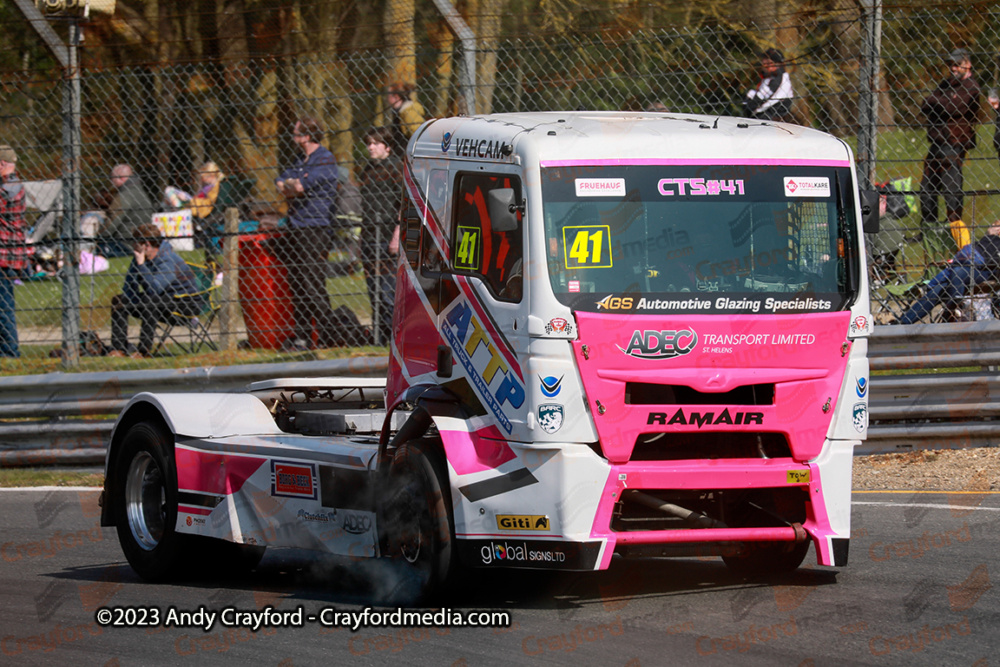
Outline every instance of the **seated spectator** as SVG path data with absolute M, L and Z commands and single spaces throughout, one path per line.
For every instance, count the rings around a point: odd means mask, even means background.
M 751 118 L 789 122 L 795 122 L 790 113 L 794 96 L 792 82 L 785 68 L 783 54 L 775 48 L 769 48 L 760 54 L 760 69 L 761 79 L 757 88 L 747 92 L 743 102 L 743 116 Z
M 172 311 L 194 316 L 201 312 L 204 298 L 196 294 L 196 278 L 192 270 L 173 250 L 169 241 L 163 239 L 159 229 L 148 222 L 133 230 L 133 259 L 127 271 L 121 293 L 111 299 L 111 350 L 108 356 L 142 358 L 150 355 L 157 323 L 168 319 Z M 128 320 L 130 316 L 140 319 L 141 325 L 138 347 L 131 351 L 128 342 Z
M 207 161 L 198 170 L 200 187 L 187 204 L 191 208 L 197 246 L 206 248 L 209 259 L 219 251 L 219 237 L 224 233 L 224 214 L 226 209 L 237 206 L 246 194 L 248 183 L 241 183 L 239 178 L 225 175 L 214 161 Z
M 961 249 L 941 272 L 931 279 L 925 288 L 925 293 L 898 318 L 898 323 L 905 324 L 914 323 L 929 314 L 937 303 L 944 303 L 947 307 L 955 303 L 966 294 L 971 285 L 977 285 L 988 280 L 1000 278 L 1000 219 L 991 226 L 980 240 Z
M 109 208 L 107 219 L 98 231 L 98 253 L 107 257 L 116 257 L 127 256 L 130 252 L 128 244 L 132 232 L 141 225 L 151 221 L 154 209 L 139 179 L 128 164 L 118 164 L 112 169 L 111 181 L 117 192 Z

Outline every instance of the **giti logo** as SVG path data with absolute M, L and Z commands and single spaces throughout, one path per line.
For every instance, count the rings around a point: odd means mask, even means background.
M 610 295 L 595 303 L 599 309 L 612 310 L 630 310 L 633 308 L 634 300 L 632 297 L 617 297 L 613 295 Z
M 497 526 L 501 530 L 517 530 L 550 531 L 550 522 L 547 516 L 541 515 L 496 515 Z
M 625 354 L 639 359 L 667 359 L 688 354 L 694 349 L 698 341 L 698 334 L 690 329 L 682 329 L 678 330 L 664 330 L 660 331 L 652 330 L 635 330 L 626 348 L 616 347 Z

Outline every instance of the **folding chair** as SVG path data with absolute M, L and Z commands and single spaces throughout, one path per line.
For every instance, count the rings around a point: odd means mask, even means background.
M 221 306 L 218 297 L 221 286 L 215 283 L 216 272 L 215 267 L 186 262 L 196 277 L 196 291 L 190 293 L 174 295 L 176 300 L 193 296 L 203 296 L 202 310 L 197 315 L 191 315 L 178 310 L 171 312 L 168 318 L 158 323 L 156 342 L 152 354 L 166 348 L 168 342 L 172 343 L 185 354 L 198 353 L 204 345 L 216 352 L 219 348 L 212 338 L 211 327 Z M 187 343 L 183 339 L 185 334 L 176 332 L 179 328 L 187 331 Z

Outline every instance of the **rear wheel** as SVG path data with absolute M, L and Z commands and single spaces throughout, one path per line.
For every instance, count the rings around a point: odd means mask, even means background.
M 170 437 L 160 424 L 144 421 L 131 426 L 125 435 L 115 465 L 114 502 L 115 522 L 120 544 L 130 565 L 144 580 L 159 581 L 167 579 L 177 571 L 184 551 L 185 537 L 176 533 L 177 495 L 176 473 L 170 451 Z
M 415 601 L 426 601 L 430 596 L 442 593 L 457 569 L 457 556 L 455 552 L 450 497 L 445 465 L 440 453 L 428 442 L 415 441 L 403 444 L 394 454 L 389 473 L 389 492 L 385 505 L 385 533 L 387 538 L 388 554 L 400 564 L 403 576 L 399 594 Z

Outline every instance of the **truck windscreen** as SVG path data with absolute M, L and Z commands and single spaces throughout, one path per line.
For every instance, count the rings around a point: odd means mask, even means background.
M 547 265 L 551 287 L 559 300 L 574 309 L 594 311 L 737 313 L 825 312 L 847 308 L 854 296 L 858 270 L 853 187 L 850 168 L 784 165 L 629 165 L 621 166 L 547 167 L 542 172 Z

